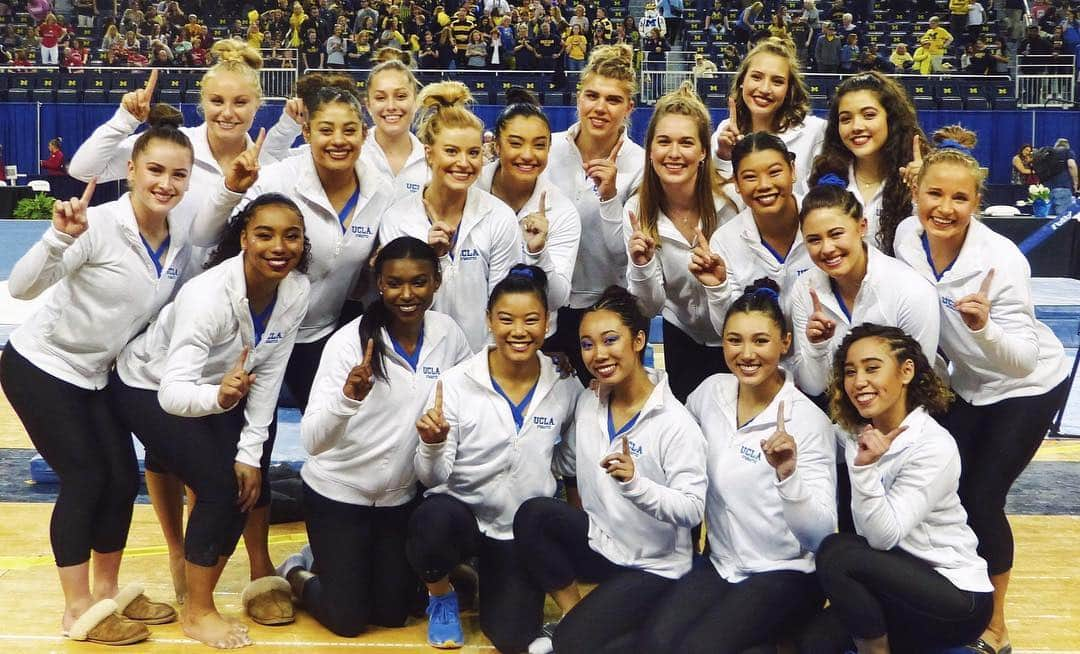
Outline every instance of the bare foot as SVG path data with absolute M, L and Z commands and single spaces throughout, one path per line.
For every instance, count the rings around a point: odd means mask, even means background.
M 193 616 L 189 612 L 185 612 L 182 618 L 181 625 L 185 634 L 190 637 L 212 647 L 223 649 L 233 649 L 247 646 L 253 644 L 245 631 L 238 630 L 236 624 L 225 619 L 216 610 L 198 616 Z
M 185 603 L 187 592 L 187 588 L 185 570 L 185 560 L 182 552 L 175 557 L 170 555 L 169 565 L 177 604 L 181 606 Z

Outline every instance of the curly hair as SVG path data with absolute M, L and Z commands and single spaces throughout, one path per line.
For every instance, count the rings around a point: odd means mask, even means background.
M 763 40 L 753 47 L 743 59 L 732 84 L 732 92 L 735 96 L 736 106 L 736 124 L 741 133 L 746 134 L 753 131 L 750 111 L 741 97 L 741 89 L 754 58 L 759 54 L 769 54 L 785 60 L 788 66 L 788 88 L 784 100 L 773 116 L 772 132 L 779 133 L 801 125 L 810 111 L 810 97 L 803 79 L 799 62 L 794 52 L 780 42 L 772 40 Z
M 356 113 L 365 131 L 367 126 L 363 119 L 364 115 L 363 103 L 353 78 L 344 74 L 307 73 L 296 80 L 295 85 L 296 94 L 303 102 L 308 118 L 307 128 L 309 127 L 313 118 L 325 105 L 333 103 L 342 103 L 351 107 Z
M 854 343 L 865 338 L 877 338 L 884 342 L 899 365 L 910 359 L 915 369 L 913 379 L 907 387 L 905 410 L 909 413 L 921 405 L 931 414 L 943 414 L 953 399 L 953 393 L 937 375 L 917 340 L 897 327 L 877 325 L 870 322 L 855 327 L 846 335 L 834 356 L 832 374 L 828 390 L 830 413 L 835 422 L 850 432 L 855 432 L 865 421 L 858 412 L 844 388 L 845 366 L 848 352 Z
M 893 242 L 897 226 L 912 213 L 911 192 L 899 174 L 890 174 L 913 160 L 913 137 L 919 135 L 925 152 L 926 137 L 918 123 L 916 112 L 903 86 L 894 80 L 878 72 L 865 72 L 845 79 L 837 88 L 829 110 L 828 123 L 821 153 L 815 158 L 809 182 L 812 187 L 820 177 L 831 173 L 847 179 L 849 166 L 854 162 L 854 156 L 844 144 L 839 135 L 839 100 L 846 94 L 863 90 L 872 92 L 885 111 L 887 123 L 889 127 L 886 143 L 882 148 L 887 173 L 884 184 L 882 204 L 879 217 L 878 247 L 887 254 L 893 255 Z

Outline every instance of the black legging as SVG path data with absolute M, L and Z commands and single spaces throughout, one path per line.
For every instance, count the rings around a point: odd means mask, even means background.
M 244 425 L 243 402 L 225 413 L 195 418 L 181 417 L 169 414 L 161 408 L 155 391 L 133 388 L 124 384 L 114 372 L 109 388 L 113 405 L 121 422 L 155 453 L 165 467 L 193 490 L 197 498 L 187 524 L 184 547 L 186 560 L 195 565 L 211 567 L 232 554 L 244 528 L 246 516 L 237 505 L 238 488 L 235 476 L 234 465 L 240 433 Z M 260 502 L 265 502 L 267 480 L 264 472 Z
M 513 540 L 496 540 L 483 535 L 470 508 L 458 499 L 446 495 L 436 494 L 425 498 L 411 516 L 408 527 L 407 556 L 414 570 L 425 583 L 433 583 L 447 576 L 454 567 L 471 557 L 478 556 L 480 560 L 480 584 L 479 607 L 481 629 L 500 652 L 523 652 L 541 631 L 543 613 L 544 593 L 532 584 L 519 560 Z
M 968 514 L 968 522 L 978 539 L 978 554 L 987 561 L 990 575 L 999 575 L 1012 569 L 1014 554 L 1014 539 L 1004 510 L 1009 489 L 1034 456 L 1043 441 L 1054 415 L 1067 399 L 1069 382 L 1065 381 L 1043 395 L 1002 400 L 987 406 L 973 406 L 957 397 L 943 422 L 957 442 L 962 464 L 959 488 L 959 497 Z
M 723 579 L 709 560 L 703 557 L 696 561 L 694 569 L 680 580 L 659 602 L 642 629 L 639 651 L 661 654 L 690 653 L 737 654 L 752 647 L 775 644 L 778 640 L 798 633 L 809 619 L 822 609 L 824 599 L 815 574 L 785 570 L 757 573 L 738 583 L 731 583 Z
M 839 647 L 850 646 L 850 638 L 871 639 L 887 635 L 894 652 L 927 652 L 933 649 L 966 644 L 979 638 L 989 621 L 993 606 L 992 593 L 961 590 L 924 561 L 898 548 L 884 551 L 872 549 L 862 536 L 836 533 L 829 536 L 822 542 L 816 557 L 817 575 L 831 608 L 813 622 L 800 639 L 800 652 L 835 654 Z
M 311 389 L 319 364 L 323 349 L 332 334 L 312 342 L 306 343 L 295 343 L 284 374 L 284 385 L 292 396 L 301 412 L 306 409 Z
M 715 373 L 730 372 L 724 359 L 722 346 L 710 346 L 699 344 L 679 328 L 666 320 L 663 320 L 663 338 L 665 367 L 668 377 L 668 382 L 672 392 L 679 401 L 685 403 L 688 396 L 708 377 Z
M 356 637 L 370 624 L 388 627 L 404 627 L 417 587 L 417 580 L 405 554 L 408 521 L 415 503 L 391 507 L 372 507 L 343 503 L 327 498 L 304 484 L 303 501 L 308 537 L 317 566 L 317 575 L 306 582 L 301 599 L 304 607 L 323 625 L 339 636 Z
M 56 565 L 60 567 L 79 565 L 89 560 L 91 551 L 109 553 L 124 550 L 139 485 L 138 465 L 130 434 L 122 428 L 110 410 L 106 390 L 87 390 L 60 380 L 36 367 L 8 343 L 0 357 L 0 385 L 37 450 L 59 477 L 60 487 L 50 521 L 50 540 Z
M 556 652 L 631 652 L 641 624 L 655 609 L 657 600 L 676 582 L 651 573 L 615 564 L 591 548 L 588 541 L 589 518 L 585 512 L 552 498 L 534 498 L 525 502 L 515 515 L 514 532 L 519 554 L 535 583 L 547 593 L 565 588 L 577 579 L 601 582 L 598 586 L 584 598 L 561 620 L 554 634 L 553 643 Z

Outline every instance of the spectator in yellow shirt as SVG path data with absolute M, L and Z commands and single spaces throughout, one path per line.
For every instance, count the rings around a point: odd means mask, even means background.
M 895 48 L 889 58 L 890 62 L 894 65 L 897 73 L 902 73 L 908 70 L 913 65 L 913 57 L 908 51 L 906 44 L 900 43 Z
M 932 53 L 932 38 L 924 36 L 920 42 L 920 47 L 917 48 L 912 58 L 913 62 L 912 71 L 924 75 L 929 75 L 932 69 L 932 60 L 934 56 Z
M 588 43 L 587 39 L 582 32 L 581 24 L 575 23 L 570 26 L 570 34 L 565 38 L 564 46 L 566 50 L 568 71 L 579 71 L 583 70 L 585 64 L 588 47 Z
M 963 35 L 966 31 L 968 20 L 968 11 L 970 7 L 970 0 L 949 0 L 948 6 L 950 13 L 950 26 L 952 34 Z
M 940 26 L 940 18 L 934 16 L 929 19 L 930 26 L 923 38 L 929 37 L 931 42 L 929 51 L 931 58 L 931 70 L 935 72 L 943 70 L 942 60 L 947 49 L 955 38 L 946 30 Z

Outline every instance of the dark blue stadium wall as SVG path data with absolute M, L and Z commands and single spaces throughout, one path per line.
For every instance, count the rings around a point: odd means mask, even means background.
M 1080 142 L 1080 121 L 1077 113 L 1057 111 L 1023 111 L 1019 110 L 967 111 L 924 110 L 919 112 L 920 123 L 928 133 L 943 125 L 959 123 L 979 134 L 976 157 L 991 169 L 990 183 L 1008 184 L 1010 180 L 1010 160 L 1021 144 L 1034 142 L 1037 146 L 1052 144 L 1057 137 L 1067 137 L 1075 148 Z M 0 103 L 0 135 L 5 163 L 17 165 L 20 171 L 33 175 L 38 169 L 38 161 L 47 156 L 46 143 L 55 136 L 62 136 L 65 154 L 70 158 L 80 143 L 113 114 L 116 106 L 103 104 L 66 104 Z M 544 107 L 555 130 L 564 129 L 576 119 L 574 107 Z M 650 107 L 641 107 L 632 114 L 631 134 L 636 141 L 641 142 L 651 113 Z M 260 109 L 254 124 L 270 128 L 280 115 L 280 105 L 267 105 Z M 496 106 L 479 106 L 477 112 L 487 125 L 492 125 L 501 108 Z M 195 104 L 180 105 L 188 125 L 200 123 Z M 717 121 L 726 115 L 726 110 L 713 109 L 713 120 Z

